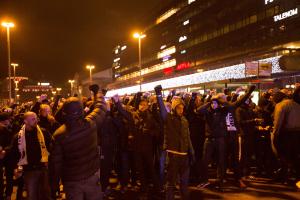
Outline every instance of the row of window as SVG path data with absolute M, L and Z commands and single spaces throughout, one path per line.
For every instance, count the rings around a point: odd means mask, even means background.
M 272 17 L 280 12 L 280 7 L 278 6 L 274 6 L 276 7 L 272 7 L 257 15 L 253 15 L 245 18 L 233 24 L 228 24 L 219 29 L 216 30 L 212 32 L 201 35 L 198 37 L 188 42 L 184 45 L 182 45 L 181 49 L 185 49 L 199 44 L 231 32 L 235 31 L 239 29 L 243 28 L 248 25 L 256 23 L 266 18 Z M 194 32 L 198 27 L 197 26 L 199 25 L 193 25 L 195 26 L 191 28 L 190 32 Z
M 235 31 L 251 24 L 253 24 L 266 18 L 272 17 L 280 12 L 280 8 L 279 6 L 275 6 L 270 8 L 269 8 L 263 12 L 259 13 L 260 14 L 250 16 L 243 19 L 233 24 L 228 24 L 224 26 L 221 28 L 209 33 L 206 33 L 195 38 L 187 42 L 183 45 L 181 45 L 180 50 L 184 50 L 193 46 L 199 45 L 199 44 L 207 41 L 221 36 L 228 33 Z M 127 80 L 131 78 L 136 77 L 140 75 L 139 71 L 122 76 L 117 79 L 120 80 Z M 117 72 L 120 73 L 124 72 L 136 66 L 136 64 L 130 66 L 124 67 L 118 69 Z M 194 26 L 190 27 L 190 32 L 194 32 L 199 28 L 199 24 L 195 24 Z M 159 70 L 162 70 L 158 67 L 157 69 L 151 68 L 146 68 L 142 70 L 147 70 L 151 69 L 148 73 Z M 143 59 L 144 63 L 146 63 L 149 61 L 153 61 L 153 59 L 156 59 L 153 55 L 150 59 L 150 56 L 147 60 Z

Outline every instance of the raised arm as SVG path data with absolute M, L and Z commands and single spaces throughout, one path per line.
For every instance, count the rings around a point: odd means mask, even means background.
M 131 122 L 135 121 L 133 119 L 132 113 L 129 111 L 123 108 L 125 107 L 122 106 L 122 102 L 121 104 L 120 99 L 118 95 L 114 95 L 116 96 L 113 96 L 113 100 L 116 106 L 117 111 L 127 120 Z
M 250 88 L 249 88 L 244 96 L 235 102 L 234 103 L 228 102 L 222 102 L 223 105 L 229 109 L 235 109 L 240 106 L 250 97 L 252 93 L 255 89 L 256 87 L 253 85 L 251 85 Z
M 156 94 L 158 105 L 160 110 L 160 114 L 163 121 L 165 121 L 167 118 L 168 113 L 165 107 L 162 97 L 162 88 L 160 84 L 158 87 L 157 85 L 154 89 Z
M 94 104 L 93 108 L 94 108 L 85 118 L 88 122 L 92 123 L 94 122 L 98 124 L 96 125 L 102 124 L 104 120 L 106 113 L 106 109 L 107 111 L 106 103 L 103 94 L 98 92 L 99 91 L 99 87 L 96 85 L 92 85 L 91 87 L 90 85 L 90 90 L 93 92 L 94 96 L 94 100 L 93 104 Z

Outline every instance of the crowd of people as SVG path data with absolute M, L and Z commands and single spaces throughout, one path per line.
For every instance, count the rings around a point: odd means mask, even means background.
M 280 89 L 271 89 L 261 93 L 257 106 L 251 99 L 256 86 L 250 86 L 244 92 L 241 87 L 233 91 L 225 89 L 218 94 L 215 89 L 203 95 L 197 92 L 185 93 L 172 90 L 169 95 L 164 96 L 162 86 L 154 87 L 153 93 L 145 93 L 139 92 L 133 95 L 105 97 L 107 91 L 96 85 L 90 85 L 91 97 L 80 97 L 76 96 L 65 99 L 57 95 L 53 102 L 43 94 L 38 101 L 2 106 L 0 115 L 0 199 L 11 200 L 13 186 L 17 185 L 17 199 L 22 200 L 25 192 L 28 200 L 38 200 L 58 199 L 63 190 L 68 200 L 100 200 L 110 195 L 114 189 L 110 183 L 110 177 L 115 176 L 118 181 L 117 189 L 122 193 L 132 190 L 138 191 L 140 199 L 153 199 L 160 196 L 168 200 L 172 200 L 179 185 L 180 196 L 184 200 L 189 199 L 189 185 L 193 184 L 199 188 L 212 187 L 222 190 L 225 184 L 232 184 L 244 190 L 255 176 L 262 176 L 300 188 L 300 87 L 297 83 L 294 90 Z

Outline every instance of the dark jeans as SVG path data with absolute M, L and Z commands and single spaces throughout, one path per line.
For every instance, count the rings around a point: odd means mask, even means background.
M 90 177 L 84 180 L 73 182 L 65 182 L 63 183 L 65 192 L 66 192 L 66 199 L 69 200 L 102 200 L 102 192 L 99 177 L 100 179 L 100 173 L 98 172 L 96 173 Z
M 218 162 L 217 178 L 221 181 L 223 181 L 225 174 L 225 138 L 223 137 L 219 137 L 221 138 L 206 138 L 204 145 L 203 158 L 203 177 L 204 181 L 208 181 L 208 166 L 209 164 L 212 160 L 214 152 L 217 154 Z
M 228 131 L 226 149 L 228 162 L 227 162 L 229 166 L 226 167 L 232 167 L 234 171 L 234 176 L 236 180 L 240 180 L 242 176 L 241 173 L 240 159 L 241 157 L 241 139 L 236 131 L 230 131 L 229 133 Z
M 114 153 L 112 149 L 108 148 L 102 148 L 102 154 L 103 158 L 101 160 L 101 175 L 100 179 L 101 181 L 102 189 L 104 192 L 109 185 L 109 180 L 112 168 L 113 168 L 113 163 Z
M 136 185 L 137 179 L 136 164 L 135 159 L 135 155 L 134 151 L 130 151 L 124 150 L 119 152 L 118 159 L 120 164 L 118 166 L 118 176 L 120 180 L 121 185 L 123 186 L 127 186 L 127 185 L 130 181 L 131 178 L 131 183 L 134 185 Z
M 189 176 L 190 171 L 189 160 L 188 155 L 185 156 L 168 153 L 167 158 L 168 156 L 167 174 L 166 195 L 166 200 L 174 200 L 174 191 L 176 186 L 177 178 L 178 176 L 180 180 L 180 185 L 181 199 L 186 200 L 190 199 L 189 198 L 189 194 L 188 190 Z
M 291 132 L 293 131 L 282 131 L 282 133 L 280 133 L 280 145 L 282 149 L 282 156 L 285 163 L 286 161 L 286 165 L 291 166 L 296 172 L 297 179 L 300 180 L 300 131 L 296 132 L 297 131 Z
M 48 171 L 45 167 L 45 169 L 38 169 L 34 170 L 24 171 L 24 179 L 25 187 L 27 188 L 28 200 L 50 200 L 50 191 L 49 182 Z
M 153 151 L 149 150 L 150 151 L 146 151 L 136 152 L 136 165 L 139 173 L 141 184 L 141 190 L 142 192 L 146 192 L 147 189 L 150 182 L 152 182 L 156 190 L 159 186 L 159 182 L 156 172 L 155 174 L 154 162 L 154 158 Z
M 159 176 L 160 186 L 163 186 L 165 183 L 165 170 L 166 160 L 167 152 L 165 151 L 161 151 L 161 153 L 159 159 Z

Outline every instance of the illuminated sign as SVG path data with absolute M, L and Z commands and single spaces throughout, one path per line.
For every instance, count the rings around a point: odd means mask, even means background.
M 163 70 L 163 71 L 165 75 L 169 75 L 173 72 L 173 68 L 171 67 L 169 68 L 167 68 Z
M 265 5 L 269 4 L 274 2 L 274 0 L 265 0 Z
M 296 8 L 291 10 L 290 10 L 281 14 L 274 16 L 274 20 L 275 22 L 283 20 L 290 17 L 294 16 L 298 14 L 298 8 Z
M 190 63 L 189 62 L 185 62 L 180 64 L 176 67 L 176 70 L 179 70 L 177 71 L 186 69 L 190 68 Z

